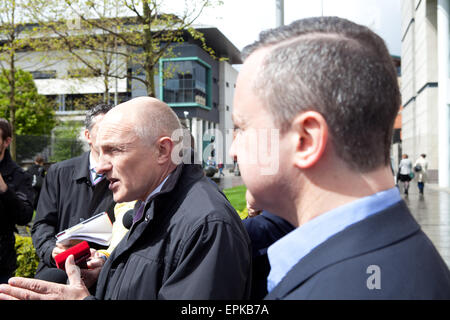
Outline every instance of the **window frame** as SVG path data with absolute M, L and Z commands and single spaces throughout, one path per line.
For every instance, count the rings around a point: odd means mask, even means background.
M 165 102 L 164 97 L 164 80 L 163 73 L 164 63 L 187 61 L 194 61 L 205 67 L 206 71 L 206 106 L 195 102 L 171 103 L 167 103 L 171 107 L 199 107 L 204 109 L 211 110 L 212 108 L 212 77 L 211 66 L 207 63 L 201 59 L 197 57 L 179 57 L 177 58 L 163 58 L 159 60 L 159 92 L 160 100 Z

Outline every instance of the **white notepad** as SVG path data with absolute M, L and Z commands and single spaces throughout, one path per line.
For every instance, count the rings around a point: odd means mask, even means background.
M 112 224 L 106 212 L 102 212 L 80 223 L 61 232 L 56 235 L 57 241 L 55 242 L 65 245 L 69 244 L 70 240 L 85 240 L 89 242 L 93 242 L 107 247 L 110 243 L 112 235 Z

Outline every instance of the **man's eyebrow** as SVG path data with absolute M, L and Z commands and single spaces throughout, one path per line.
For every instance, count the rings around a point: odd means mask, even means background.
M 99 147 L 104 148 L 111 148 L 124 149 L 128 146 L 127 145 L 126 143 L 118 143 L 120 144 L 113 142 L 115 141 L 106 141 L 103 143 L 98 144 Z

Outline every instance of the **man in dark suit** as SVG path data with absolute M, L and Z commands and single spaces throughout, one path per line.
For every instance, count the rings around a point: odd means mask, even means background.
M 98 161 L 98 153 L 94 145 L 99 124 L 105 115 L 113 106 L 100 103 L 86 113 L 84 135 L 91 149 L 78 157 L 63 161 L 50 166 L 42 187 L 34 222 L 31 232 L 33 244 L 40 259 L 36 274 L 37 278 L 46 277 L 51 273 L 42 271 L 56 267 L 54 259 L 56 255 L 64 251 L 74 244 L 67 246 L 56 244 L 55 235 L 60 232 L 98 213 L 106 211 L 113 222 L 114 220 L 114 202 L 112 193 L 108 188 L 108 181 L 96 175 L 95 168 Z M 90 245 L 99 248 L 95 244 L 91 243 Z
M 237 157 L 242 178 L 255 200 L 255 206 L 277 214 L 297 228 L 270 246 L 267 251 L 271 269 L 268 278 L 268 299 L 450 299 L 450 274 L 448 268 L 431 242 L 411 215 L 393 182 L 390 166 L 390 148 L 393 124 L 400 105 L 400 96 L 395 68 L 383 40 L 367 28 L 337 17 L 321 17 L 295 21 L 290 25 L 260 33 L 260 40 L 244 49 L 244 63 L 237 80 L 233 112 L 233 120 L 237 129 L 230 154 Z M 255 152 L 255 142 L 267 141 L 267 135 L 272 138 Z

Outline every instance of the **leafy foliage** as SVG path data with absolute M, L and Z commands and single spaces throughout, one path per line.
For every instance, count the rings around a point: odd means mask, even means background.
M 77 138 L 81 131 L 82 125 L 76 122 L 67 122 L 63 126 L 55 128 L 54 133 L 55 138 L 53 145 L 52 155 L 50 159 L 53 162 L 57 162 L 72 158 L 79 155 L 83 152 L 83 145 L 81 141 Z
M 36 87 L 31 74 L 18 68 L 15 73 L 16 86 L 15 99 L 16 106 L 15 115 L 15 133 L 18 135 L 49 135 L 56 123 L 54 112 L 54 107 L 52 102 L 48 101 L 46 97 L 38 94 Z M 7 80 L 10 74 L 10 70 L 2 69 L 0 75 L 0 116 L 9 120 L 10 115 L 9 111 L 10 101 L 10 92 L 11 88 Z
M 38 265 L 39 259 L 33 246 L 32 243 L 31 237 L 27 236 L 23 236 L 16 234 L 16 242 L 15 247 L 17 255 L 17 268 L 14 276 L 33 278 L 35 274 Z
M 35 20 L 39 22 L 41 32 L 56 35 L 51 44 L 54 50 L 61 50 L 68 51 L 76 60 L 93 73 L 103 77 L 107 92 L 110 78 L 125 78 L 136 81 L 144 85 L 149 96 L 155 96 L 155 77 L 160 59 L 175 57 L 174 49 L 178 44 L 188 41 L 196 41 L 211 57 L 216 58 L 214 50 L 208 47 L 202 33 L 193 28 L 193 24 L 203 12 L 205 8 L 222 4 L 222 0 L 191 0 L 176 8 L 180 11 L 175 14 L 164 12 L 173 8 L 167 8 L 167 1 L 159 0 L 105 0 L 101 1 L 79 0 L 50 0 L 60 5 L 48 6 L 48 0 L 32 0 L 33 6 L 32 15 Z M 136 73 L 128 72 L 127 68 L 135 69 Z

